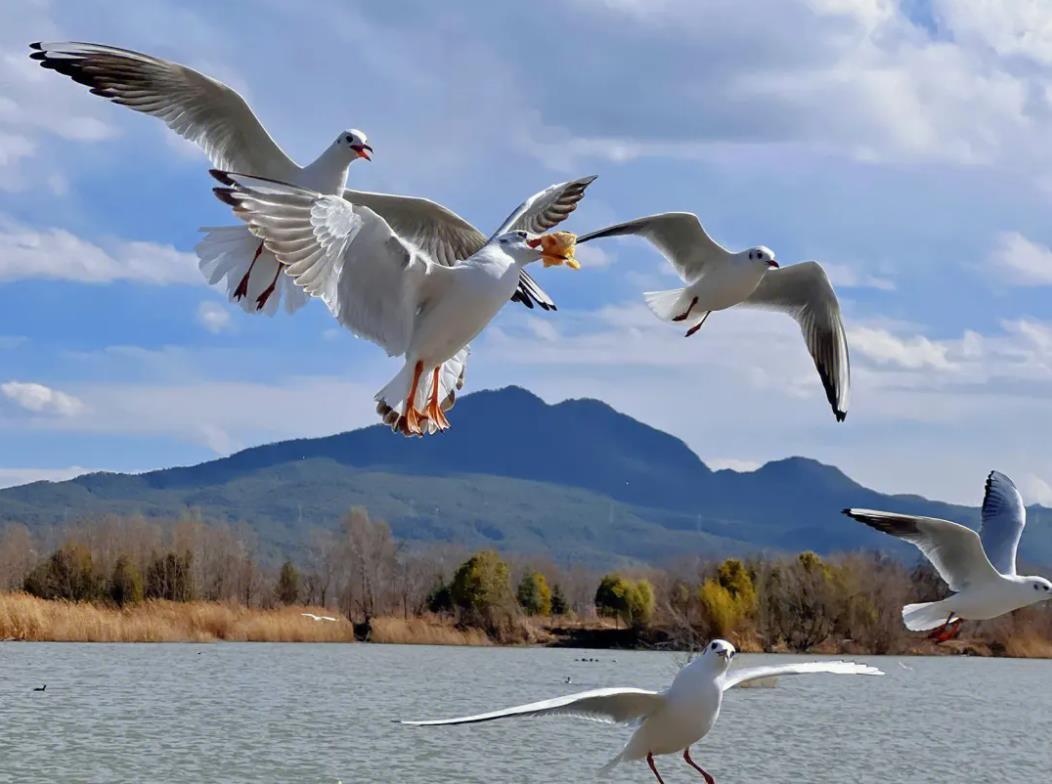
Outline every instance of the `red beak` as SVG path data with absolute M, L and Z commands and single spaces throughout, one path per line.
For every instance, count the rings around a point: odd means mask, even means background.
M 540 246 L 542 241 L 540 237 L 534 239 L 525 241 L 530 248 L 536 248 Z
M 769 266 L 773 268 L 779 268 L 779 263 L 773 259 L 772 259 L 768 261 Z
M 371 154 L 373 151 L 369 145 L 356 145 L 351 147 L 357 153 L 359 157 L 364 158 L 371 161 Z

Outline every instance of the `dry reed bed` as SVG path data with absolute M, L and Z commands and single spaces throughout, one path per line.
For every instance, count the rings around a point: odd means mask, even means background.
M 334 622 L 312 620 L 301 615 L 305 608 L 293 607 L 266 610 L 209 602 L 178 603 L 163 601 L 150 601 L 124 609 L 81 603 L 42 600 L 22 593 L 0 595 L 0 639 L 84 642 L 207 642 L 216 640 L 266 642 L 350 642 L 354 640 L 352 624 L 342 618 Z M 318 614 L 326 614 L 325 610 L 315 608 Z
M 396 617 L 382 617 L 373 619 L 371 623 L 370 642 L 385 644 L 408 644 L 470 646 L 487 646 L 493 644 L 482 629 L 458 629 L 449 622 L 430 616 L 405 618 Z

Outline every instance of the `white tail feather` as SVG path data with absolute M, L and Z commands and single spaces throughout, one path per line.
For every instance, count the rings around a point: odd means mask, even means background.
M 378 403 L 378 412 L 387 424 L 394 426 L 398 417 L 404 415 L 404 404 L 412 382 L 413 374 L 413 363 L 407 361 L 395 377 L 373 397 Z M 466 345 L 450 359 L 444 363 L 439 374 L 439 391 L 438 398 L 444 411 L 453 407 L 457 391 L 463 386 L 466 363 L 470 350 Z M 420 381 L 413 404 L 418 411 L 423 412 L 431 395 L 433 378 L 431 370 L 425 368 Z M 435 423 L 428 421 L 429 433 L 438 429 Z
M 247 295 L 236 302 L 244 311 L 250 313 L 260 312 L 257 308 L 257 299 L 271 283 L 279 269 L 278 262 L 269 251 L 264 250 L 252 265 L 252 261 L 261 241 L 251 234 L 247 226 L 203 227 L 205 235 L 195 248 L 199 261 L 199 268 L 210 285 L 216 285 L 223 281 L 229 300 L 234 301 L 234 293 L 251 264 Z M 287 312 L 292 313 L 304 305 L 310 298 L 287 275 L 278 274 L 275 290 L 268 299 L 262 311 L 270 315 L 276 313 L 281 301 L 285 302 Z
M 903 607 L 902 612 L 903 622 L 910 631 L 924 631 L 934 629 L 943 625 L 950 614 L 950 610 L 945 601 L 910 604 Z
M 689 304 L 685 295 L 687 290 L 681 287 L 680 289 L 644 292 L 643 296 L 648 306 L 657 317 L 666 321 L 672 321 L 674 317 L 683 313 Z

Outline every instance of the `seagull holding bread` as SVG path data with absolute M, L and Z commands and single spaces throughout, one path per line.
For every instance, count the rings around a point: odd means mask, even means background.
M 173 131 L 202 148 L 217 169 L 236 171 L 288 183 L 324 194 L 340 195 L 383 216 L 395 232 L 428 252 L 434 260 L 447 266 L 478 251 L 487 239 L 474 226 L 450 210 L 427 199 L 345 189 L 350 164 L 361 157 L 369 161 L 373 151 L 364 132 L 354 129 L 339 132 L 334 141 L 311 163 L 302 167 L 292 160 L 271 137 L 242 96 L 227 85 L 187 66 L 134 51 L 89 42 L 33 43 L 30 57 L 43 67 L 62 74 L 87 87 L 94 94 L 126 107 L 161 118 Z M 225 279 L 228 296 L 247 312 L 275 313 L 282 298 L 289 313 L 301 307 L 309 298 L 281 274 L 280 264 L 244 226 L 206 227 L 206 234 L 196 248 L 202 272 L 212 286 Z M 523 271 L 512 298 L 531 308 L 536 303 L 545 310 L 556 309 L 550 297 Z M 537 231 L 548 230 L 569 213 L 555 209 L 545 216 L 527 216 L 537 224 L 514 227 Z
M 700 773 L 708 784 L 714 784 L 714 778 L 691 758 L 690 747 L 709 733 L 718 718 L 725 692 L 731 688 L 757 680 L 793 675 L 823 673 L 845 675 L 884 675 L 880 670 L 870 666 L 844 661 L 816 661 L 729 670 L 736 651 L 729 641 L 717 639 L 708 644 L 703 651 L 679 672 L 670 686 L 662 692 L 631 688 L 603 688 L 481 714 L 450 719 L 401 722 L 406 725 L 426 726 L 476 723 L 514 717 L 551 716 L 569 716 L 607 723 L 636 725 L 636 729 L 623 749 L 601 771 L 607 773 L 622 762 L 645 759 L 660 784 L 664 783 L 653 759 L 659 755 L 682 753 L 684 761 Z
M 782 311 L 798 322 L 837 421 L 843 421 L 847 414 L 850 382 L 849 354 L 837 297 L 823 268 L 813 261 L 780 268 L 773 251 L 762 245 L 735 253 L 724 248 L 707 234 L 695 214 L 676 212 L 648 216 L 581 235 L 577 243 L 618 235 L 638 235 L 647 239 L 664 255 L 687 285 L 682 288 L 644 293 L 645 301 L 659 319 L 688 326 L 686 337 L 694 336 L 712 312 L 740 306 Z
M 1023 607 L 1052 598 L 1052 583 L 1043 577 L 1018 575 L 1016 569 L 1016 552 L 1026 521 L 1026 512 L 1021 495 L 1009 476 L 993 470 L 987 477 L 979 532 L 947 520 L 856 508 L 845 509 L 844 514 L 875 529 L 902 539 L 916 546 L 932 564 L 954 594 L 940 601 L 910 604 L 903 607 L 902 613 L 905 626 L 912 631 L 936 629 L 940 632 L 947 631 L 961 620 L 988 620 Z
M 480 251 L 447 267 L 422 248 L 402 237 L 374 210 L 339 197 L 255 177 L 226 172 L 212 172 L 225 185 L 214 190 L 283 266 L 287 275 L 308 294 L 321 299 L 338 321 L 356 334 L 374 342 L 392 356 L 404 356 L 405 366 L 376 396 L 378 414 L 392 428 L 406 435 L 433 433 L 450 427 L 443 411 L 450 409 L 463 382 L 469 342 L 487 325 L 516 290 L 524 266 L 542 257 L 546 266 L 565 264 L 580 267 L 573 255 L 575 235 L 564 232 L 536 235 L 515 227 L 526 216 L 573 209 L 594 177 L 557 184 L 537 193 L 513 211 Z

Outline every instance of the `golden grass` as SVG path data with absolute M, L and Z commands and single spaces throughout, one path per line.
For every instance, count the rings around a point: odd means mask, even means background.
M 380 617 L 372 619 L 371 624 L 370 642 L 392 644 L 448 645 L 458 646 L 484 646 L 493 644 L 482 629 L 458 629 L 451 622 L 434 616 L 423 616 L 406 619 L 399 617 Z
M 353 642 L 353 628 L 345 618 L 334 622 L 314 621 L 301 615 L 303 607 L 288 607 L 266 610 L 209 602 L 178 603 L 163 601 L 148 601 L 130 608 L 120 609 L 89 604 L 42 600 L 22 593 L 0 594 L 0 639 L 40 641 L 105 642 L 207 642 L 217 640 L 275 642 Z M 318 614 L 328 614 L 323 610 L 314 608 Z

